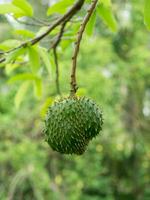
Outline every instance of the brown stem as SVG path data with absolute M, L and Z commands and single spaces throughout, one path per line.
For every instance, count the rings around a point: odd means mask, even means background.
M 54 59 L 56 68 L 56 88 L 57 92 L 60 96 L 61 93 L 60 91 L 59 76 L 59 67 L 58 60 L 57 51 L 57 47 L 61 41 L 61 39 L 63 35 L 64 31 L 67 21 L 65 21 L 62 25 L 59 33 L 57 37 L 57 38 L 53 44 L 51 48 L 53 48 Z
M 60 32 L 59 33 L 55 41 L 50 48 L 56 48 L 59 44 L 61 41 L 64 31 L 66 25 L 68 21 L 65 21 L 61 26 Z
M 71 79 L 71 83 L 70 81 L 71 88 L 70 95 L 73 96 L 74 96 L 78 88 L 77 86 L 76 79 L 76 75 L 77 61 L 77 57 L 79 52 L 80 46 L 80 45 L 84 31 L 89 20 L 95 8 L 98 1 L 99 0 L 93 0 L 90 6 L 90 7 L 87 12 L 86 16 L 85 16 L 78 32 L 77 39 L 75 43 L 75 47 L 72 59 L 72 64 Z
M 53 48 L 54 59 L 56 68 L 56 86 L 57 94 L 60 95 L 61 94 L 60 90 L 59 77 L 59 68 L 58 59 L 57 52 L 57 48 Z

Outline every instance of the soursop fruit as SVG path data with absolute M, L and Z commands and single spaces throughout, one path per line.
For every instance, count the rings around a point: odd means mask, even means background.
M 64 154 L 76 154 L 80 155 L 84 153 L 89 142 L 93 138 L 98 135 L 102 128 L 103 121 L 102 117 L 102 113 L 98 106 L 91 99 L 84 97 L 70 97 L 61 99 L 48 108 L 48 110 L 45 122 L 45 127 L 44 132 L 45 138 L 48 143 L 52 148 L 54 150 Z

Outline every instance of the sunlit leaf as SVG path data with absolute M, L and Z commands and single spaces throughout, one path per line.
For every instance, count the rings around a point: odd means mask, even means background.
M 74 1 L 75 0 L 62 0 L 56 3 L 50 7 L 48 9 L 47 14 L 48 16 L 54 13 L 57 13 L 62 14 L 66 11 L 69 6 L 73 5 Z
M 150 0 L 145 0 L 144 5 L 144 21 L 148 29 L 150 30 Z
M 11 13 L 18 16 L 19 17 L 26 15 L 25 14 L 23 10 L 12 4 L 8 3 L 4 4 L 0 4 L 0 14 L 7 14 Z
M 26 94 L 26 93 L 29 88 L 31 83 L 29 82 L 31 81 L 27 81 L 23 83 L 22 83 L 17 92 L 14 100 L 15 104 L 15 107 L 18 109 Z
M 85 96 L 87 93 L 86 89 L 84 88 L 79 88 L 77 91 L 77 96 Z
M 117 23 L 110 7 L 108 7 L 101 3 L 99 6 L 98 4 L 97 11 L 99 15 L 104 21 L 111 30 L 115 32 L 117 31 Z
M 0 49 L 6 51 L 7 51 L 19 45 L 20 45 L 21 42 L 18 40 L 12 39 L 8 39 L 10 40 L 5 40 L 4 42 L 0 43 Z
M 14 5 L 22 10 L 24 11 L 22 12 L 24 12 L 26 16 L 33 16 L 33 10 L 31 5 L 25 0 L 13 0 L 12 3 Z
M 24 29 L 18 29 L 13 32 L 15 35 L 23 36 L 21 37 L 25 38 L 31 38 L 35 37 L 35 33 L 31 31 Z
M 8 63 L 15 60 L 16 58 L 17 60 L 17 57 L 24 54 L 26 50 L 25 48 L 18 48 L 20 49 L 15 49 L 17 50 L 13 51 L 7 55 L 6 59 L 6 63 Z
M 69 45 L 73 42 L 69 40 L 63 40 L 61 43 L 62 50 L 63 49 L 67 49 L 65 48 L 69 47 Z
M 48 27 L 46 26 L 42 26 L 38 31 L 36 34 L 36 38 L 37 37 L 41 35 L 47 31 Z
M 86 32 L 90 37 L 93 33 L 96 21 L 96 12 L 94 12 L 88 23 L 86 30 Z
M 41 108 L 41 110 L 40 114 L 43 119 L 45 118 L 47 111 L 48 108 L 51 104 L 52 106 L 52 104 L 54 101 L 55 100 L 51 97 L 50 97 L 46 99 Z
M 39 71 L 40 65 L 40 58 L 38 50 L 38 46 L 29 46 L 28 49 L 29 59 L 32 72 L 35 74 Z
M 36 78 L 33 82 L 35 95 L 37 98 L 41 98 L 42 94 L 42 79 L 40 78 Z
M 5 67 L 6 63 L 5 61 L 1 63 L 0 64 L 0 68 Z M 0 62 L 1 60 L 2 59 L 4 58 L 0 58 Z
M 109 6 L 111 6 L 111 0 L 99 0 L 99 2 L 104 4 L 104 5 L 108 7 Z
M 27 80 L 35 80 L 37 77 L 34 75 L 30 73 L 20 73 L 22 74 L 18 74 L 12 77 L 8 80 L 8 83 L 11 84 L 17 81 L 21 81 L 24 80 L 22 81 Z
M 6 64 L 5 70 L 7 75 L 8 75 L 14 70 L 20 66 L 19 64 L 13 63 L 8 63 L 10 64 Z
M 48 57 L 50 57 L 46 49 L 41 47 L 40 49 L 39 47 L 39 53 L 46 67 L 49 74 L 51 75 L 52 74 L 51 65 L 50 58 Z

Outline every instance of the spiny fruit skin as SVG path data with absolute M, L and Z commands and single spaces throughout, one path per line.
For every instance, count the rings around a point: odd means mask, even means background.
M 93 137 L 97 136 L 102 129 L 103 120 L 102 117 L 102 113 L 98 106 L 90 99 L 83 97 L 70 97 L 61 99 L 53 104 L 53 105 L 49 107 L 47 115 L 45 122 L 45 126 L 44 133 L 46 140 L 53 150 L 57 151 L 63 154 L 75 154 L 80 155 L 84 153 L 89 142 Z

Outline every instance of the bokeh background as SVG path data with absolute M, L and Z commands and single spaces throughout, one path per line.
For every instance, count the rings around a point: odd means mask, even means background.
M 18 110 L 14 105 L 14 97 L 18 88 L 18 84 L 8 85 L 7 80 L 16 72 L 11 72 L 4 68 L 0 68 L 0 200 L 51 200 L 150 200 L 150 153 L 149 149 L 150 145 L 150 34 L 144 25 L 142 14 L 142 9 L 143 1 L 123 1 L 117 0 L 113 2 L 113 7 L 118 23 L 119 28 L 116 33 L 112 33 L 101 20 L 97 20 L 95 29 L 92 37 L 85 36 L 83 40 L 78 61 L 78 74 L 79 95 L 85 95 L 94 99 L 99 104 L 103 111 L 104 115 L 104 123 L 103 130 L 99 136 L 91 142 L 85 154 L 81 156 L 69 155 L 62 155 L 53 151 L 44 140 L 42 133 L 44 110 L 45 105 L 53 101 L 57 95 L 54 80 L 54 72 L 50 80 L 47 75 L 44 81 L 44 97 L 40 100 L 35 99 L 31 88 L 28 92 Z M 60 78 L 60 86 L 63 94 L 67 94 L 69 90 L 69 78 L 71 65 L 72 45 L 67 46 L 67 38 L 62 41 L 64 45 L 64 49 L 59 48 Z M 0 42 L 14 37 L 13 30 L 18 28 L 27 26 L 12 20 L 9 16 L 0 16 Z M 48 6 L 48 0 L 40 1 L 31 0 L 36 12 L 36 16 L 44 18 L 44 13 Z M 27 27 L 35 31 L 36 27 Z

